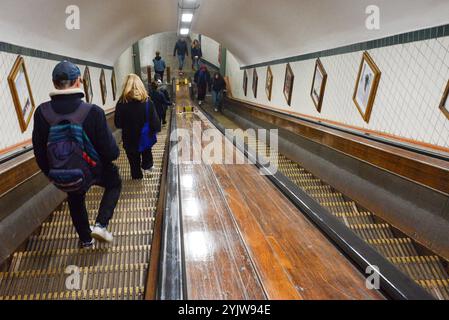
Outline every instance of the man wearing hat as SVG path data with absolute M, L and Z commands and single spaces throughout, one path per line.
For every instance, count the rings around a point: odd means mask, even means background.
M 95 226 L 91 228 L 85 202 L 85 192 L 67 192 L 70 212 L 75 228 L 80 238 L 80 248 L 93 248 L 94 238 L 100 241 L 112 242 L 113 236 L 107 229 L 109 222 L 112 217 L 121 192 L 121 180 L 118 169 L 112 162 L 119 157 L 119 149 L 106 120 L 104 110 L 96 105 L 87 104 L 83 101 L 84 95 L 80 69 L 74 64 L 65 60 L 55 66 L 52 76 L 55 90 L 50 93 L 51 100 L 40 105 L 36 111 L 34 118 L 34 126 L 32 139 L 36 161 L 44 174 L 48 177 L 51 169 L 47 149 L 50 128 L 57 122 L 62 123 L 69 122 L 73 123 L 74 119 L 83 119 L 81 125 L 99 159 L 98 174 L 94 183 L 106 188 L 101 202 Z

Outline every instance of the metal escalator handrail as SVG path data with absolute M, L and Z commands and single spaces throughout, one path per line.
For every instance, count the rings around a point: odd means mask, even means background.
M 181 211 L 181 195 L 179 166 L 177 156 L 178 152 L 177 141 L 171 141 L 170 136 L 177 129 L 176 122 L 176 109 L 171 113 L 171 132 L 168 133 L 170 141 L 167 160 L 168 164 L 166 188 L 166 202 L 163 219 L 161 249 L 160 256 L 159 277 L 157 295 L 157 300 L 182 300 L 186 298 L 185 265 Z
M 369 266 L 379 268 L 378 274 L 380 279 L 380 290 L 386 294 L 389 298 L 400 300 L 435 300 L 435 298 L 370 246 L 349 229 L 328 211 L 279 171 L 275 174 L 271 174 L 267 166 L 260 163 L 256 154 L 246 143 L 238 145 L 237 141 L 231 141 L 235 146 L 259 168 L 265 171 L 268 177 L 307 217 L 351 259 L 360 269 L 364 274 Z M 201 108 L 204 114 L 215 127 L 225 135 L 225 128 L 203 108 Z

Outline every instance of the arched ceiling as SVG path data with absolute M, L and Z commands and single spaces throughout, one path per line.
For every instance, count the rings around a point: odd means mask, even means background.
M 403 0 L 199 0 L 200 7 L 195 14 L 192 31 L 207 35 L 229 48 L 243 64 L 251 64 L 325 49 L 418 29 L 449 23 L 449 0 L 421 0 L 417 1 Z M 152 34 L 167 31 L 176 31 L 178 15 L 177 0 L 0 0 L 0 41 L 107 64 L 113 64 L 120 54 L 134 43 L 144 37 Z M 381 30 L 370 31 L 365 28 L 365 8 L 369 5 L 379 5 L 381 12 Z M 65 28 L 66 7 L 73 4 L 78 5 L 81 11 L 81 30 L 70 31 Z

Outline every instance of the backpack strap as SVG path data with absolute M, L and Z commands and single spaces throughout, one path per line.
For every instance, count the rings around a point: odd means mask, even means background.
M 52 126 L 56 125 L 64 121 L 68 121 L 73 124 L 82 125 L 91 110 L 93 106 L 91 104 L 87 104 L 83 102 L 80 105 L 75 111 L 69 114 L 59 114 L 54 111 L 51 102 L 46 102 L 40 107 L 42 115 L 48 123 Z

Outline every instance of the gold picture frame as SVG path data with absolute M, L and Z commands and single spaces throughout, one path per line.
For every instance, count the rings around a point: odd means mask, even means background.
M 244 69 L 243 80 L 243 87 L 244 95 L 247 96 L 248 79 L 247 71 L 245 70 Z
M 117 85 L 115 71 L 113 68 L 111 76 L 111 85 L 113 97 L 114 102 L 115 101 L 117 96 Z
M 315 66 L 312 84 L 310 95 L 313 101 L 318 112 L 321 113 L 322 106 L 324 98 L 325 90 L 327 82 L 327 78 L 328 76 L 326 71 L 319 57 L 316 61 Z
M 106 81 L 104 69 L 101 70 L 100 79 L 100 84 L 102 100 L 103 105 L 107 104 L 106 103 L 107 97 L 107 92 Z
M 266 94 L 269 101 L 271 101 L 272 97 L 273 76 L 273 75 L 270 65 L 269 67 L 268 65 L 267 70 L 266 81 L 265 88 Z
M 449 119 L 449 107 L 448 103 L 449 91 L 449 81 L 448 81 L 440 104 L 439 108 L 444 115 Z
M 258 82 L 258 74 L 256 69 L 254 69 L 253 72 L 253 76 L 252 89 L 254 96 L 254 98 L 257 98 Z
M 353 96 L 353 100 L 363 119 L 367 123 L 369 123 L 377 92 L 381 77 L 381 72 L 380 70 L 368 52 L 364 52 L 358 73 L 357 80 Z
M 36 107 L 28 74 L 24 59 L 22 56 L 18 56 L 12 68 L 8 77 L 8 81 L 12 96 L 19 123 L 22 133 L 26 131 L 32 118 L 34 111 Z
M 89 67 L 87 66 L 86 66 L 84 71 L 83 78 L 83 83 L 85 95 L 85 99 L 87 103 L 92 103 L 93 99 L 93 91 L 92 84 Z
M 295 76 L 294 75 L 291 67 L 289 63 L 288 63 L 286 67 L 283 92 L 286 99 L 288 105 L 291 106 L 294 81 Z

